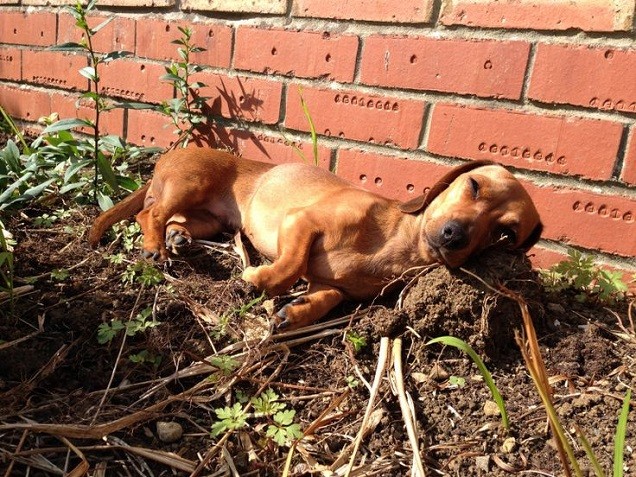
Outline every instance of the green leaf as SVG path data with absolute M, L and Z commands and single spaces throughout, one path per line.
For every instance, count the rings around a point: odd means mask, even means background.
M 84 159 L 86 160 L 81 160 L 74 163 L 69 166 L 65 172 L 64 181 L 65 184 L 70 180 L 82 169 L 92 164 L 92 160 L 88 159 Z
M 273 416 L 275 422 L 282 426 L 288 426 L 293 423 L 293 419 L 296 413 L 296 411 L 292 409 L 284 410 L 277 413 Z
M 111 198 L 100 192 L 98 192 L 97 196 L 98 204 L 101 210 L 105 211 L 113 207 L 113 202 Z
M 624 452 L 625 446 L 625 440 L 631 400 L 631 389 L 628 389 L 623 402 L 617 426 L 614 442 L 614 452 L 613 473 L 613 477 L 622 477 L 623 475 Z
M 85 67 L 80 69 L 79 72 L 80 75 L 94 82 L 98 82 L 98 76 L 97 76 L 95 68 L 91 66 L 87 66 Z
M 97 165 L 100 172 L 102 176 L 105 181 L 114 191 L 118 191 L 118 185 L 116 176 L 113 170 L 112 165 L 108 159 L 104 155 L 100 153 L 97 158 Z
M 84 127 L 88 127 L 92 128 L 95 126 L 89 121 L 84 119 L 76 118 L 71 118 L 69 119 L 64 119 L 56 122 L 45 128 L 42 134 L 49 134 L 54 132 L 63 131 L 67 131 L 76 128 Z

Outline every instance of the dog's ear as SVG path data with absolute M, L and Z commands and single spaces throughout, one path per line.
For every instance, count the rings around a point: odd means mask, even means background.
M 528 237 L 518 248 L 518 249 L 523 251 L 527 251 L 534 246 L 539 239 L 542 233 L 543 229 L 543 223 L 539 222 Z
M 432 201 L 440 194 L 449 187 L 451 183 L 461 175 L 467 172 L 480 167 L 488 165 L 496 164 L 495 162 L 486 160 L 478 160 L 466 163 L 455 168 L 446 174 L 435 184 L 434 184 L 426 194 L 416 197 L 406 202 L 402 203 L 399 207 L 402 212 L 410 214 L 415 214 L 425 210 Z

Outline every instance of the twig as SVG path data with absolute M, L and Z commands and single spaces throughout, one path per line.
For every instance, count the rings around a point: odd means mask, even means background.
M 109 381 L 91 422 L 91 424 L 94 424 L 104 404 L 108 394 L 113 382 L 120 358 L 123 353 L 124 346 L 126 341 L 127 333 L 123 333 L 122 339 L 114 365 L 110 376 Z M 128 322 L 132 320 L 143 290 L 145 288 L 141 287 L 134 305 L 131 311 Z
M 351 473 L 367 422 L 371 414 L 379 389 L 382 377 L 384 373 L 387 363 L 389 343 L 389 337 L 381 337 L 380 348 L 377 366 L 375 375 L 371 391 L 371 393 L 359 431 L 354 442 L 354 446 L 348 466 L 345 473 L 345 477 L 349 477 Z
M 425 472 L 419 452 L 419 446 L 416 432 L 414 416 L 410 407 L 404 387 L 403 373 L 402 368 L 402 338 L 396 338 L 393 343 L 392 352 L 392 356 L 394 368 L 393 376 L 402 414 L 413 454 L 413 465 L 415 472 L 413 472 L 413 477 L 425 477 Z

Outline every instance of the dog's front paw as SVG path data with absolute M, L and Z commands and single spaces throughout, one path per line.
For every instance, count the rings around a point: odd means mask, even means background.
M 179 228 L 171 228 L 166 231 L 166 235 L 165 242 L 166 248 L 174 251 L 179 248 L 187 245 L 191 243 L 192 239 L 189 233 L 185 229 Z
M 263 289 L 262 284 L 260 280 L 259 267 L 247 266 L 243 272 L 241 278 L 255 287 L 257 290 L 262 291 Z

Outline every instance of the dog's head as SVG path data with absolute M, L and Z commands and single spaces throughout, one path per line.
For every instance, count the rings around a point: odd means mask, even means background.
M 423 213 L 422 238 L 430 254 L 450 267 L 460 266 L 471 256 L 491 246 L 500 245 L 515 249 L 528 250 L 536 243 L 540 236 L 543 228 L 537 211 L 528 193 L 514 176 L 501 166 L 489 161 L 474 161 L 453 169 L 431 188 L 427 194 L 401 204 L 401 210 L 406 213 L 415 214 Z

